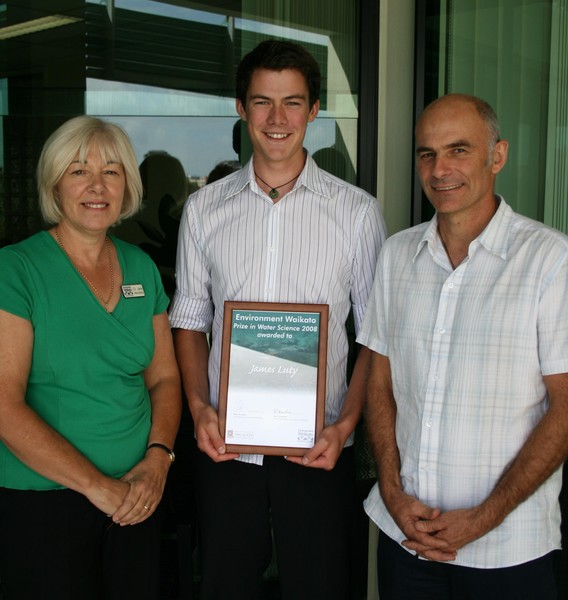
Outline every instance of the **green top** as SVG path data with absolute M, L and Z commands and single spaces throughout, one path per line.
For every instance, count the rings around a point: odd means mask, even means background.
M 114 477 L 121 477 L 144 456 L 151 420 L 151 409 L 148 391 L 144 384 L 143 371 L 150 364 L 154 350 L 152 317 L 164 311 L 168 304 L 157 268 L 148 256 L 138 248 L 114 238 L 125 285 L 142 284 L 145 296 L 141 297 L 121 297 L 113 312 L 108 314 L 63 251 L 49 233 L 41 232 L 20 243 L 0 249 L 0 309 L 30 320 L 34 329 L 33 353 L 25 400 L 42 418 L 61 434 L 105 474 Z M 0 486 L 15 489 L 48 490 L 62 487 L 31 470 L 21 462 L 0 441 Z

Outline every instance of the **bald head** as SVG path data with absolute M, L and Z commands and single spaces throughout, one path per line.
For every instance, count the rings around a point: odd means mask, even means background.
M 465 94 L 453 93 L 441 97 L 430 103 L 424 110 L 418 120 L 416 127 L 417 131 L 422 121 L 438 111 L 455 110 L 474 110 L 483 121 L 487 128 L 488 138 L 488 147 L 491 152 L 495 145 L 501 139 L 500 132 L 500 128 L 497 116 L 493 108 L 485 101 L 475 96 Z

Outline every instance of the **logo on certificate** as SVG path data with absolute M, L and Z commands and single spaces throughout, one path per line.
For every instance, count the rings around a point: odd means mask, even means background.
M 314 440 L 313 430 L 304 430 L 300 429 L 298 430 L 297 441 L 300 442 L 307 442 L 313 444 Z

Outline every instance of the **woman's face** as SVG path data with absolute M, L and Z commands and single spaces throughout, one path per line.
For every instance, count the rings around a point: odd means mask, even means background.
M 125 191 L 126 179 L 123 165 L 116 163 L 108 163 L 104 161 L 97 147 L 92 147 L 87 154 L 86 162 L 79 162 L 78 158 L 70 164 L 56 186 L 56 194 L 63 217 L 62 222 L 80 231 L 92 233 L 104 232 L 119 219 Z

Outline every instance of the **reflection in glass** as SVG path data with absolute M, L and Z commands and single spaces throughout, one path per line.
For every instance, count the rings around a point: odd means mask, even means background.
M 0 245 L 21 240 L 43 227 L 37 206 L 33 174 L 41 146 L 49 134 L 64 121 L 77 114 L 93 114 L 123 125 L 133 140 L 140 165 L 149 153 L 166 153 L 179 160 L 190 185 L 203 185 L 212 168 L 221 161 L 247 160 L 251 152 L 245 134 L 237 150 L 232 143 L 237 119 L 234 96 L 234 73 L 241 56 L 267 37 L 290 39 L 305 45 L 319 61 L 324 77 L 321 114 L 309 128 L 305 146 L 312 154 L 326 150 L 320 157 L 322 166 L 351 182 L 356 183 L 358 98 L 358 2 L 350 0 L 277 0 L 270 2 L 215 0 L 198 4 L 199 11 L 183 0 L 174 2 L 142 0 L 58 0 L 24 4 L 8 0 L 0 13 L 0 28 L 56 14 L 73 17 L 75 23 L 0 41 L 1 121 Z M 159 221 L 151 224 L 160 232 Z M 335 160 L 327 160 L 335 150 Z

